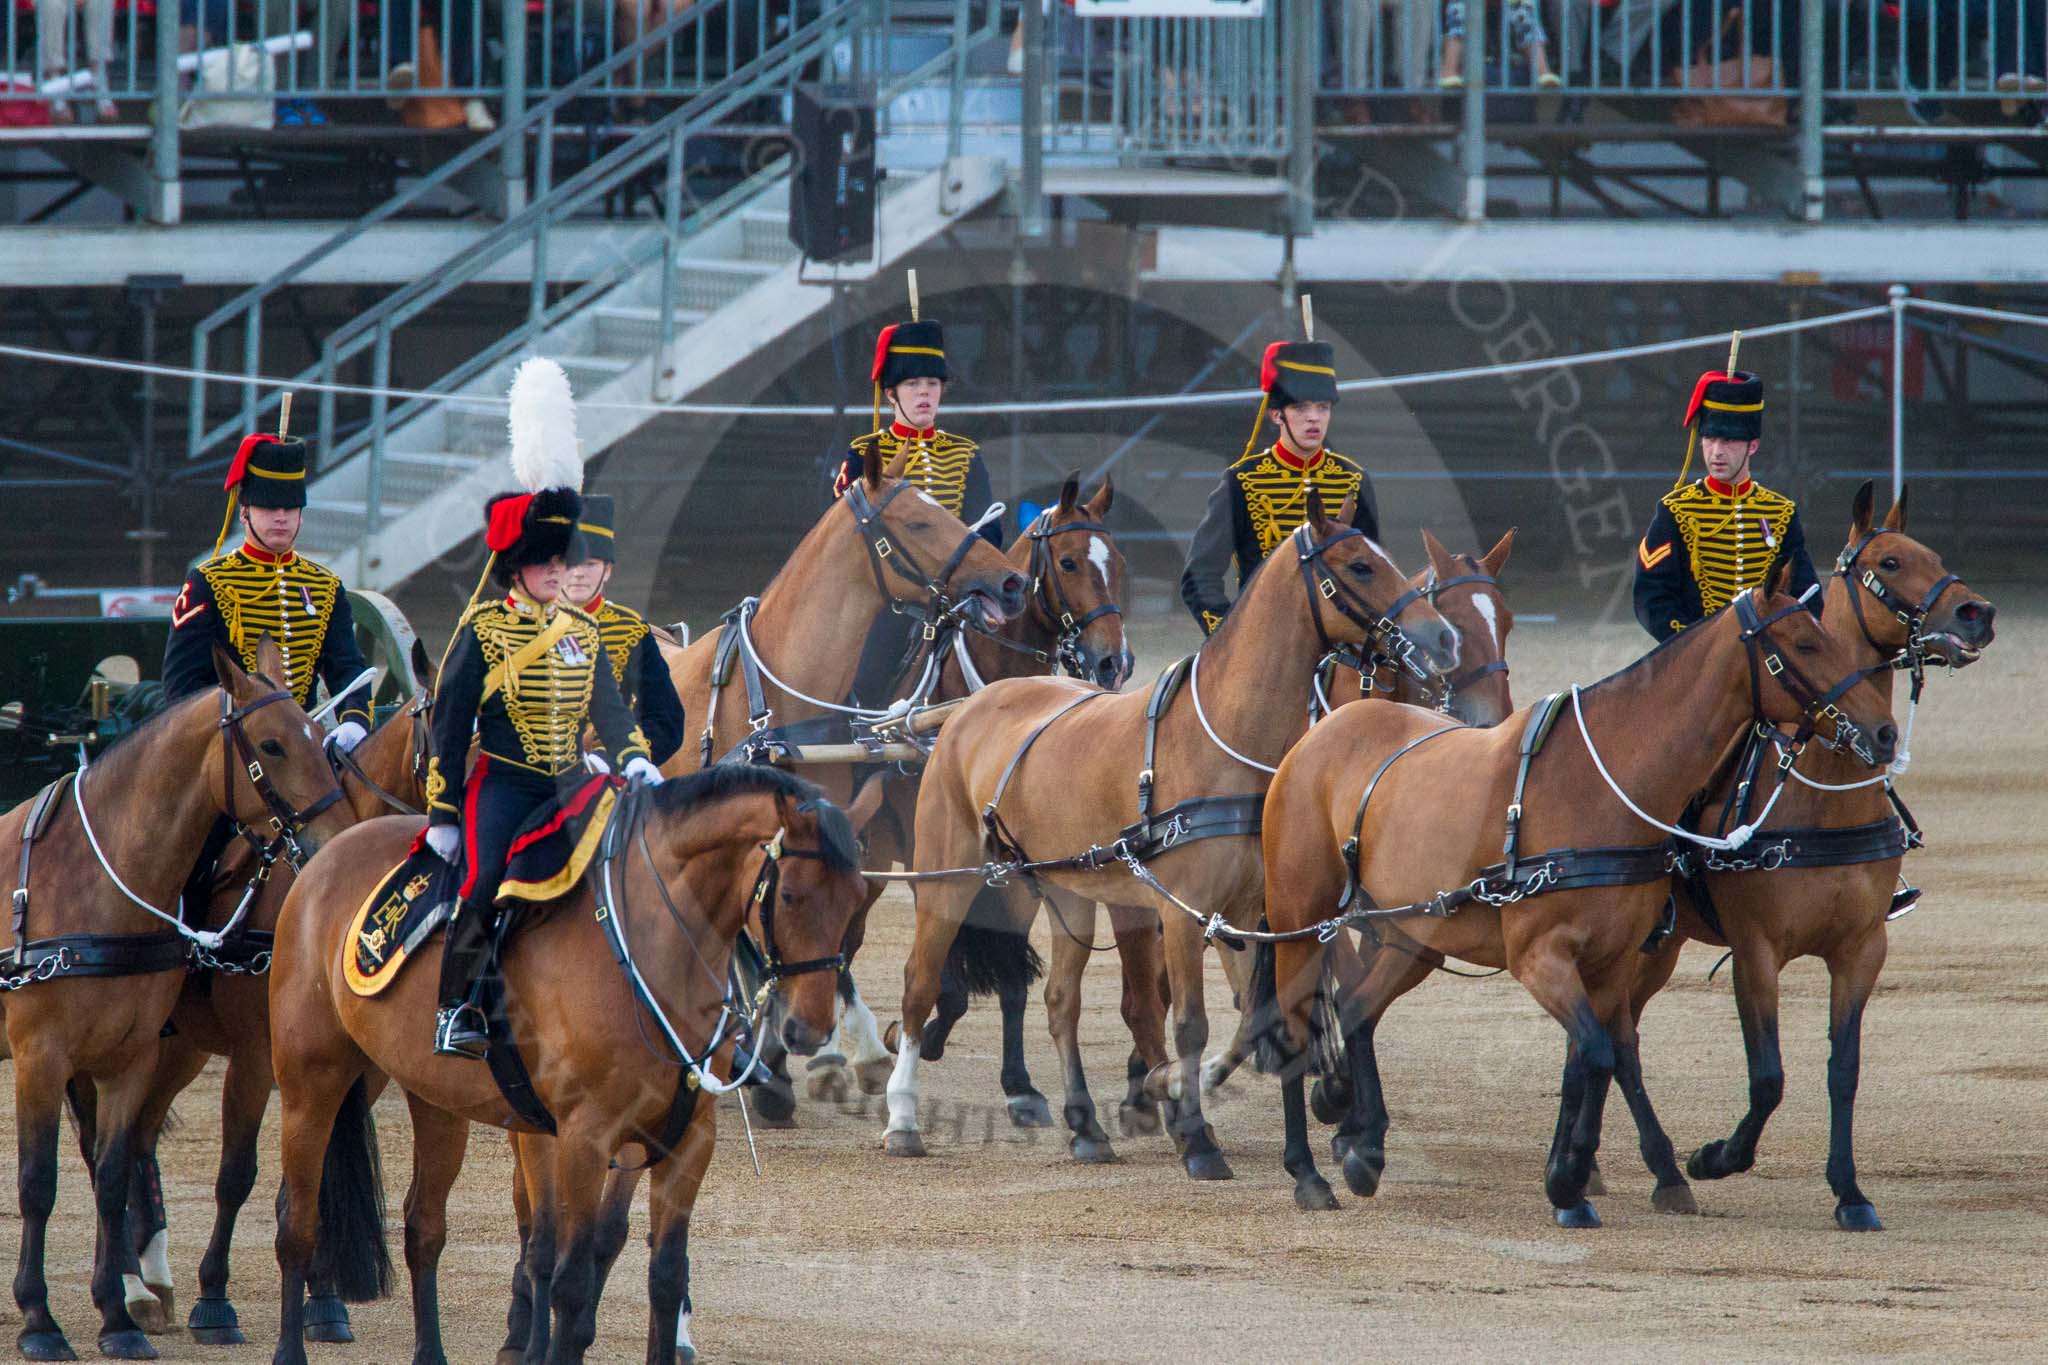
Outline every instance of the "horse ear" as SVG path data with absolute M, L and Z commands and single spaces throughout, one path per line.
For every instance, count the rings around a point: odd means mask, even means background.
M 246 681 L 246 676 L 235 656 L 217 641 L 212 648 L 212 660 L 216 678 L 220 686 L 232 694 Z
M 882 471 L 883 478 L 893 480 L 902 478 L 907 467 L 910 454 L 909 446 L 904 446 Z
M 1063 516 L 1072 512 L 1079 503 L 1080 493 L 1080 474 L 1078 470 L 1072 470 L 1067 474 L 1062 487 L 1057 507 L 1057 515 Z
M 1326 537 L 1329 531 L 1329 521 L 1319 488 L 1311 486 L 1306 495 L 1306 521 L 1319 538 Z
M 1850 534 L 1851 542 L 1860 539 L 1871 530 L 1874 501 L 1874 481 L 1866 479 L 1858 489 L 1853 501 Z
M 1356 491 L 1347 494 L 1336 515 L 1335 521 L 1339 529 L 1351 527 L 1355 524 L 1358 498 Z
M 1516 532 L 1515 528 L 1511 528 L 1482 559 L 1481 564 L 1488 576 L 1498 578 L 1508 561 Z
M 1425 528 L 1422 532 L 1422 538 L 1431 567 L 1439 579 L 1449 578 L 1455 575 L 1456 567 L 1449 554 L 1429 529 Z
M 1782 544 L 1766 573 L 1764 581 L 1769 594 L 1774 596 L 1789 595 L 1792 590 L 1793 563 Z
M 259 640 L 256 648 L 254 673 L 275 684 L 283 685 L 289 682 L 288 671 L 281 650 L 273 637 L 266 633 Z
M 1110 509 L 1114 499 L 1113 480 L 1110 475 L 1105 474 L 1101 485 L 1093 499 L 1086 506 L 1094 519 L 1099 520 L 1106 516 Z
M 1906 526 L 1907 514 L 1907 488 L 1902 484 L 1899 496 L 1886 518 L 1884 525 L 1886 529 L 1903 532 Z
M 424 690 L 432 692 L 436 677 L 436 669 L 422 641 L 415 638 L 411 646 L 410 657 L 415 679 Z
M 879 485 L 883 475 L 879 450 L 880 444 L 878 440 L 870 439 L 864 442 L 862 449 L 863 472 L 862 477 L 871 488 Z

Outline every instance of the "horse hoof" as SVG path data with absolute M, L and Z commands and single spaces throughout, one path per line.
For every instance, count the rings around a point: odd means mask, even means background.
M 337 1295 L 317 1295 L 308 1298 L 304 1315 L 303 1340 L 317 1344 L 349 1344 L 355 1341 L 346 1306 Z
M 792 1112 L 774 1114 L 760 1113 L 756 1115 L 756 1126 L 764 1130 L 792 1130 L 797 1128 L 798 1124 Z
M 851 1084 L 844 1057 L 834 1054 L 815 1058 L 809 1063 L 806 1085 L 806 1096 L 815 1101 L 829 1103 L 842 1103 L 850 1097 Z
M 1190 1178 L 1200 1181 L 1221 1181 L 1234 1179 L 1234 1173 L 1221 1151 L 1212 1149 L 1204 1152 L 1191 1152 L 1183 1157 L 1183 1165 Z
M 495 1359 L 495 1365 L 524 1365 L 525 1359 L 525 1351 L 521 1348 L 507 1346 L 500 1349 Z
M 1835 1221 L 1840 1230 L 1852 1232 L 1875 1232 L 1884 1229 L 1871 1203 L 1840 1204 L 1835 1211 Z
M 678 1346 L 675 1358 L 675 1365 L 695 1365 L 698 1360 L 698 1353 L 693 1346 Z
M 1590 1202 L 1582 1201 L 1571 1208 L 1559 1208 L 1554 1211 L 1554 1220 L 1559 1227 L 1569 1229 L 1596 1229 L 1602 1226 L 1601 1221 Z
M 882 1039 L 884 1047 L 892 1054 L 898 1052 L 901 1034 L 901 1020 L 892 1020 L 883 1031 Z
M 152 1360 L 158 1358 L 158 1353 L 142 1330 L 127 1330 L 104 1334 L 98 1338 L 98 1349 L 103 1357 L 120 1360 Z
M 923 1157 L 928 1154 L 920 1132 L 912 1130 L 897 1130 L 885 1132 L 883 1147 L 885 1154 L 896 1157 Z
M 1007 1100 L 1008 1113 L 1013 1126 L 1020 1128 L 1050 1127 L 1053 1121 L 1046 1098 L 1040 1093 L 1034 1090 L 1011 1096 Z
M 1333 1125 L 1342 1121 L 1349 1111 L 1350 1097 L 1347 1086 L 1333 1085 L 1319 1079 L 1310 1086 L 1309 1103 L 1312 1112 L 1317 1120 L 1326 1125 Z
M 1329 1184 L 1318 1174 L 1312 1174 L 1297 1181 L 1294 1191 L 1294 1200 L 1300 1210 L 1311 1212 L 1335 1211 L 1341 1207 Z
M 235 1345 L 245 1343 L 246 1337 L 239 1325 L 238 1316 L 231 1302 L 225 1298 L 202 1298 L 196 1301 L 188 1319 L 187 1328 L 196 1343 L 208 1345 Z
M 172 1331 L 172 1320 L 168 1306 L 151 1292 L 139 1298 L 126 1301 L 125 1306 L 130 1316 L 146 1335 L 162 1335 Z
M 1235 1068 L 1226 1064 L 1226 1059 L 1219 1054 L 1204 1060 L 1200 1072 L 1200 1085 L 1204 1095 L 1216 1092 L 1233 1074 Z
M 1357 1145 L 1353 1144 L 1347 1148 L 1341 1158 L 1343 1175 L 1348 1188 L 1362 1199 L 1375 1196 L 1384 1168 L 1384 1157 L 1377 1161 L 1370 1160 Z
M 1725 1140 L 1716 1140 L 1694 1151 L 1688 1159 L 1686 1167 L 1686 1174 L 1696 1180 L 1718 1180 L 1738 1172 L 1729 1164 L 1726 1154 L 1727 1145 Z
M 1604 1196 L 1610 1193 L 1599 1168 L 1595 1166 L 1589 1175 L 1585 1188 L 1585 1193 L 1589 1196 Z
M 1109 1139 L 1075 1135 L 1070 1140 L 1070 1153 L 1076 1162 L 1082 1164 L 1113 1164 L 1117 1159 Z
M 886 1057 L 858 1064 L 854 1068 L 856 1083 L 863 1094 L 872 1096 L 885 1093 L 893 1065 L 892 1059 Z
M 24 1359 L 32 1361 L 75 1361 L 78 1357 L 60 1330 L 40 1332 L 23 1332 L 18 1340 L 18 1348 Z
M 1157 1135 L 1161 1130 L 1161 1120 L 1156 1105 L 1125 1100 L 1119 1104 L 1119 1121 L 1122 1134 L 1127 1137 Z
M 1689 1185 L 1679 1183 L 1667 1186 L 1660 1186 L 1653 1191 L 1652 1200 L 1653 1207 L 1658 1213 L 1681 1215 L 1697 1215 L 1699 1210 L 1695 1197 Z M 1587 1193 L 1596 1193 L 1589 1182 Z

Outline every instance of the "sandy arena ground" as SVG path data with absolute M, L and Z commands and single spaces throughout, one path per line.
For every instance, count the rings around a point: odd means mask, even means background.
M 925 1068 L 928 1095 L 965 1119 L 927 1132 L 934 1155 L 916 1163 L 882 1156 L 880 1099 L 801 1107 L 797 1130 L 762 1135 L 756 1179 L 736 1111 L 722 1112 L 719 1150 L 692 1232 L 697 1338 L 707 1359 L 744 1361 L 1493 1359 L 2048 1358 L 2048 951 L 2039 943 L 2048 734 L 2029 702 L 2048 661 L 2040 613 L 2007 612 L 1995 650 L 1972 671 L 1932 680 L 1905 787 L 1931 843 L 1910 868 L 1928 892 L 1923 909 L 1894 926 L 1891 958 L 1867 1020 L 1858 1132 L 1862 1182 L 1890 1230 L 1857 1237 L 1835 1231 L 1824 1177 L 1826 974 L 1817 962 L 1788 970 L 1782 1019 L 1789 1090 L 1751 1175 L 1697 1187 L 1701 1218 L 1655 1215 L 1624 1107 L 1610 1104 L 1600 1232 L 1555 1229 L 1539 1183 L 1555 1110 L 1561 1035 L 1512 980 L 1433 980 L 1393 1009 L 1380 1057 L 1394 1117 L 1387 1182 L 1370 1202 L 1345 1193 L 1337 1214 L 1297 1213 L 1280 1163 L 1281 1123 L 1275 1086 L 1247 1075 L 1211 1101 L 1211 1117 L 1239 1178 L 1201 1186 L 1183 1176 L 1164 1137 L 1116 1137 L 1121 1164 L 1087 1169 L 1067 1160 L 1063 1130 L 1014 1131 L 1000 1109 L 993 1004 L 977 1004 L 941 1064 Z M 1728 1132 L 1747 1096 L 1728 976 L 1705 980 L 1715 954 L 1694 946 L 1644 1024 L 1651 1093 L 1681 1150 Z M 513 1248 L 505 1140 L 479 1131 L 457 1192 L 441 1287 L 451 1360 L 488 1361 L 499 1340 Z M 164 1160 L 183 1317 L 212 1210 L 217 1068 L 188 1093 Z M 267 1360 L 275 1327 L 271 1147 L 241 1223 L 234 1294 L 252 1343 L 232 1350 L 196 1347 L 181 1333 L 157 1341 L 166 1359 Z M 1633 628 L 1596 636 L 1528 622 L 1511 641 L 1517 699 L 1619 666 L 1640 647 Z M 50 1260 L 56 1312 L 89 1355 L 97 1319 L 88 1301 L 89 1197 L 77 1160 L 67 1152 Z M 1097 962 L 1089 977 L 1084 1032 L 1096 1097 L 1113 1116 L 1127 1051 L 1112 963 Z M 636 1236 L 611 1283 L 592 1360 L 639 1359 L 644 1348 L 645 1252 Z M 894 1017 L 910 922 L 909 896 L 890 892 L 857 969 L 878 1016 Z M 398 1362 L 411 1354 L 403 1294 L 356 1311 L 357 1346 L 316 1348 L 317 1360 Z M 379 1109 L 394 1220 L 408 1171 L 408 1119 L 391 1094 Z M 1057 1073 L 1036 1002 L 1028 1026 L 1030 1064 L 1058 1113 Z M 1144 666 L 1185 645 L 1178 630 L 1145 631 Z M 1230 999 L 1213 962 L 1211 1002 Z

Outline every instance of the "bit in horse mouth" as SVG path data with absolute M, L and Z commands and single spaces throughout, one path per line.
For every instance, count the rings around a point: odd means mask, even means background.
M 986 628 L 992 630 L 999 628 L 1007 618 L 995 597 L 977 588 L 968 594 L 967 601 L 979 615 L 982 625 Z
M 1950 667 L 1959 668 L 1975 662 L 1981 655 L 1981 648 L 1969 645 L 1952 632 L 1939 632 L 1922 638 L 1935 647 L 1940 661 Z

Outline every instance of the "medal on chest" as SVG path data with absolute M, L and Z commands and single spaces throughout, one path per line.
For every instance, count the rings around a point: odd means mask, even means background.
M 563 636 L 555 646 L 555 652 L 565 665 L 573 667 L 580 667 L 588 665 L 589 657 L 578 638 L 572 634 Z

